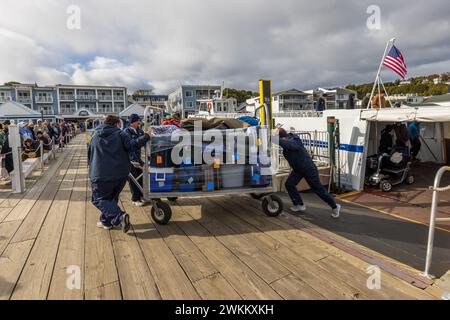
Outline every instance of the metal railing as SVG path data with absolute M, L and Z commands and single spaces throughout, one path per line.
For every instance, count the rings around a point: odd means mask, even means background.
M 290 111 L 275 113 L 274 112 L 273 117 L 277 118 L 288 117 L 322 117 L 323 113 L 312 110 L 306 110 L 302 111 Z
M 75 100 L 75 95 L 60 95 L 60 100 Z
M 113 99 L 111 95 L 99 95 L 98 98 L 98 100 L 103 101 L 112 101 Z
M 77 95 L 76 98 L 76 100 L 87 101 L 96 101 L 97 99 L 98 98 L 94 95 Z
M 315 131 L 292 131 L 290 132 L 296 134 L 299 136 L 314 162 L 318 165 L 325 166 L 330 166 L 330 161 L 328 145 L 328 132 L 324 131 Z M 282 148 L 279 148 L 279 171 L 285 171 L 290 169 L 289 165 L 283 156 L 282 152 Z
M 36 96 L 35 98 L 35 102 L 38 103 L 53 103 L 53 97 Z
M 12 97 L 10 96 L 0 96 L 0 103 L 9 102 L 7 101 L 12 101 Z
M 438 196 L 439 192 L 450 191 L 450 185 L 444 187 L 440 187 L 441 179 L 446 172 L 450 172 L 450 167 L 442 167 L 437 173 L 435 178 L 433 187 L 429 189 L 433 191 L 432 202 L 429 230 L 426 259 L 425 269 L 422 275 L 428 278 L 433 278 L 430 274 L 430 268 L 431 264 L 433 247 L 434 243 L 434 237 L 436 222 L 442 222 L 449 221 L 450 223 L 450 218 L 436 218 L 438 203 Z

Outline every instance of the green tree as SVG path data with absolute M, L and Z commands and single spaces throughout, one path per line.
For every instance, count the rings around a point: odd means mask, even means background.
M 242 103 L 246 101 L 248 99 L 260 95 L 257 93 L 255 93 L 251 91 L 238 89 L 230 88 L 225 88 L 223 94 L 225 98 L 236 98 L 238 103 Z

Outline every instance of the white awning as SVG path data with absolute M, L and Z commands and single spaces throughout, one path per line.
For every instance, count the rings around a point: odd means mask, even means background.
M 425 122 L 450 122 L 450 107 L 420 107 L 416 108 L 406 107 L 401 108 L 394 108 L 378 109 L 362 110 L 360 118 L 363 120 L 378 122 L 408 122 L 412 121 Z
M 26 106 L 17 102 L 13 101 L 9 101 L 0 105 L 0 117 L 5 118 L 29 117 L 33 118 L 34 117 L 41 117 L 41 113 L 37 112 Z
M 128 117 L 132 114 L 136 114 L 143 118 L 144 115 L 145 107 L 139 104 L 136 103 L 131 105 L 121 112 L 119 116 L 122 117 Z

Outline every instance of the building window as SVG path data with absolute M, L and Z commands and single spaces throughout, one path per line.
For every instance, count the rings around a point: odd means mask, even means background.
M 109 104 L 102 104 L 99 108 L 99 112 L 104 113 L 111 113 L 112 111 L 112 106 Z
M 186 108 L 189 108 L 190 109 L 194 107 L 194 105 L 192 101 L 188 101 L 187 103 L 186 101 Z
M 75 106 L 70 104 L 63 104 L 61 107 L 61 113 L 64 114 L 70 114 L 75 113 Z
M 185 96 L 188 97 L 193 97 L 193 91 L 189 90 L 188 89 L 185 93 Z
M 39 111 L 43 113 L 42 114 L 46 115 L 53 114 L 52 107 L 53 106 L 41 106 Z
M 122 112 L 124 109 L 124 105 L 122 104 L 116 104 L 114 108 L 115 108 L 115 112 L 118 113 Z

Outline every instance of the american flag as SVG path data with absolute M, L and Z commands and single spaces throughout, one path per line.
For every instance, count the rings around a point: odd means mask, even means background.
M 394 46 L 392 46 L 392 47 L 388 54 L 385 58 L 383 64 L 385 66 L 398 74 L 399 74 L 404 80 L 407 74 L 407 67 L 405 63 L 404 58 L 400 51 Z

